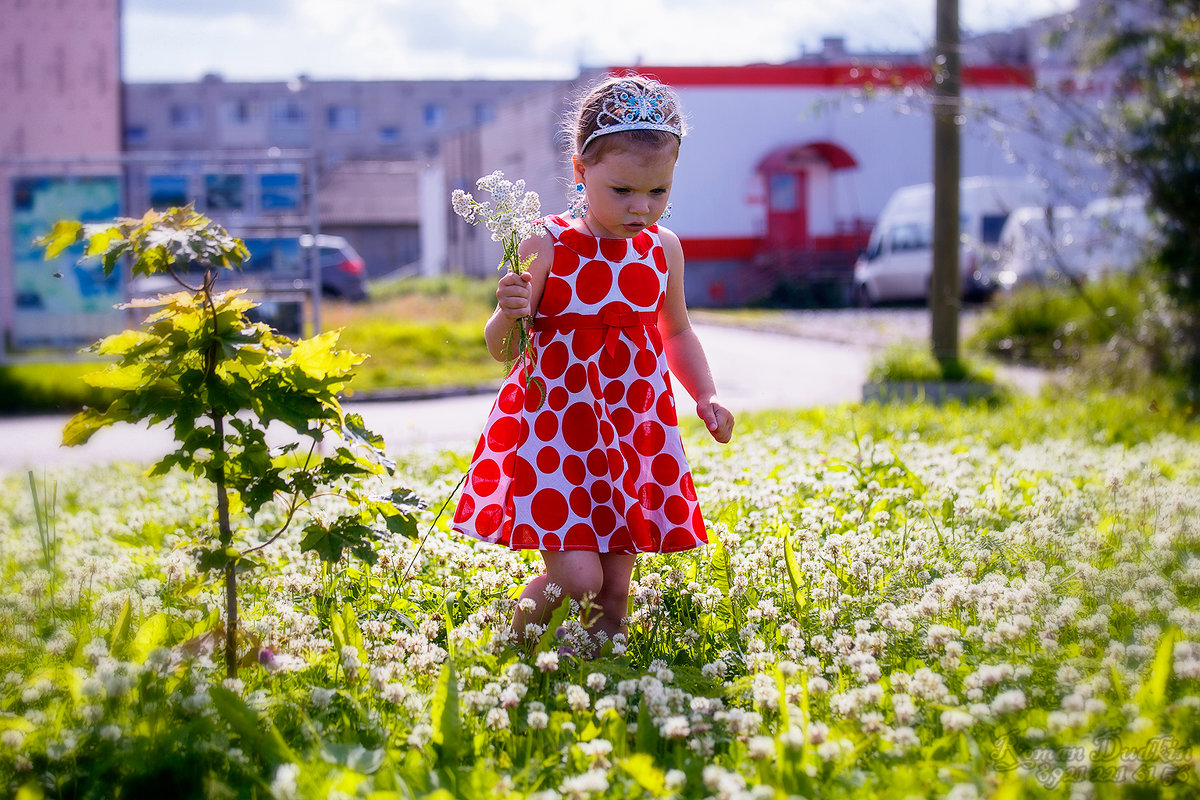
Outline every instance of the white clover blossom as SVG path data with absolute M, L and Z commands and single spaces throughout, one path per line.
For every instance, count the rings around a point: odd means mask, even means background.
M 565 694 L 568 706 L 574 711 L 580 711 L 587 710 L 590 705 L 590 697 L 585 689 L 577 685 L 572 684 L 568 686 Z
M 597 768 L 589 770 L 581 775 L 570 777 L 563 781 L 559 788 L 564 797 L 580 800 L 587 797 L 605 792 L 610 788 L 606 770 Z
M 451 205 L 456 214 L 472 225 L 483 222 L 491 233 L 493 241 L 506 244 L 506 260 L 501 266 L 501 270 L 515 267 L 516 261 L 508 261 L 508 246 L 512 244 L 514 257 L 518 245 L 526 239 L 545 234 L 545 228 L 540 217 L 540 198 L 536 192 L 527 191 L 524 179 L 514 183 L 505 179 L 502 171 L 497 171 L 480 178 L 476 183 L 478 190 L 490 193 L 492 200 L 478 201 L 469 193 L 458 188 L 451 193 Z
M 318 708 L 324 708 L 328 707 L 337 691 L 336 689 L 318 687 L 314 687 L 311 692 L 311 701 L 312 705 Z

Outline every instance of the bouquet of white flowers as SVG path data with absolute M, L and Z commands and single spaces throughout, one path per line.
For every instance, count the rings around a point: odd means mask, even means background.
M 480 202 L 469 193 L 457 188 L 452 192 L 451 203 L 455 212 L 473 226 L 483 221 L 495 240 L 503 245 L 503 255 L 499 271 L 525 272 L 533 258 L 521 261 L 518 248 L 524 240 L 536 235 L 544 235 L 545 231 L 540 212 L 540 199 L 537 193 L 525 190 L 525 183 L 522 179 L 514 183 L 505 179 L 501 171 L 494 172 L 477 180 L 477 189 L 491 193 L 492 200 Z M 530 320 L 522 317 L 512 333 L 517 337 L 516 357 L 506 365 L 510 371 L 518 358 L 525 366 L 531 355 Z M 528 389 L 531 370 L 526 370 L 526 384 Z M 513 352 L 510 339 L 509 352 Z

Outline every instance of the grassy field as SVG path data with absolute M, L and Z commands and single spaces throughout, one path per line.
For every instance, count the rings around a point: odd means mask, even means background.
M 375 291 L 371 302 L 364 304 L 329 303 L 324 306 L 323 325 L 326 329 L 343 328 L 341 342 L 344 347 L 370 357 L 357 371 L 348 394 L 394 389 L 415 389 L 448 386 L 497 385 L 502 377 L 504 367 L 488 356 L 483 339 L 483 326 L 495 305 L 494 282 L 454 280 L 409 283 Z
M 328 301 L 322 304 L 322 326 L 325 330 L 342 328 L 341 346 L 369 357 L 358 370 L 347 394 L 396 390 L 420 390 L 450 387 L 499 385 L 504 367 L 489 357 L 483 342 L 483 327 L 495 304 L 495 281 L 448 277 L 440 279 L 411 279 L 373 288 L 370 302 L 356 304 Z M 0 366 L 0 413 L 79 409 L 84 404 L 103 404 L 105 396 L 84 383 L 83 376 L 102 367 L 101 361 L 76 358 L 56 361 L 49 355 L 32 363 Z
M 403 480 L 427 500 L 422 541 L 382 536 L 374 567 L 354 560 L 323 567 L 286 535 L 263 552 L 263 565 L 243 584 L 243 666 L 237 681 L 224 681 L 213 649 L 220 627 L 220 588 L 198 571 L 185 543 L 212 520 L 211 489 L 174 473 L 151 480 L 135 468 L 66 469 L 40 476 L 0 476 L 0 625 L 0 782 L 10 795 L 67 797 L 150 796 L 190 797 L 558 798 L 1194 797 L 1200 759 L 1200 434 L 1195 425 L 1155 410 L 1152 398 L 1077 394 L 987 407 L 857 406 L 746 416 L 732 445 L 716 446 L 690 423 L 685 437 L 713 542 L 704 550 L 638 559 L 629 637 L 596 661 L 579 658 L 588 634 L 572 622 L 525 650 L 507 631 L 517 588 L 539 569 L 537 555 L 511 553 L 454 536 L 436 512 L 462 475 L 468 453 L 398 454 Z M 270 536 L 278 512 L 267 511 L 241 529 L 242 547 Z

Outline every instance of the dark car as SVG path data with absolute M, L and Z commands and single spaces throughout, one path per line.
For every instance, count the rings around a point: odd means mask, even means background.
M 321 287 L 324 296 L 357 302 L 367 299 L 365 262 L 344 237 L 320 234 L 315 237 L 320 267 Z M 307 259 L 307 249 L 313 246 L 313 235 L 304 235 L 300 237 L 301 247 L 305 249 L 305 256 Z
M 270 283 L 286 280 L 305 280 L 309 275 L 310 266 L 308 261 L 310 250 L 314 245 L 314 236 L 306 234 L 296 238 L 247 236 L 244 240 L 251 257 L 243 264 L 242 272 Z M 320 234 L 315 237 L 320 274 L 320 284 L 323 296 L 357 302 L 367 299 L 365 262 L 344 237 Z
M 304 291 L 311 287 L 309 255 L 314 245 L 314 236 L 306 235 L 288 237 L 253 235 L 241 237 L 250 255 L 237 272 L 222 277 L 218 289 L 244 286 L 254 290 L 264 290 L 270 293 Z M 320 270 L 320 288 L 324 297 L 358 302 L 367 299 L 365 262 L 344 237 L 320 234 L 315 237 L 316 254 Z M 178 287 L 166 275 L 137 278 L 132 285 L 133 295 L 175 291 Z

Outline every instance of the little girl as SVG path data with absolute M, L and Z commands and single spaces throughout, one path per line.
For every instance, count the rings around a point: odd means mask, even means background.
M 600 616 L 585 621 L 601 642 L 625 631 L 631 575 L 636 553 L 679 551 L 706 544 L 707 534 L 680 437 L 668 368 L 697 402 L 696 412 L 717 442 L 730 441 L 734 416 L 719 402 L 704 351 L 690 324 L 684 300 L 684 257 L 678 236 L 656 224 L 666 210 L 684 129 L 676 95 L 667 87 L 639 75 L 609 78 L 584 95 L 574 116 L 572 165 L 579 197 L 573 205 L 573 220 L 553 215 L 544 220 L 548 235 L 524 241 L 520 256 L 534 259 L 526 273 L 508 273 L 498 282 L 498 307 L 484 328 L 488 350 L 499 361 L 517 359 L 494 404 L 475 452 L 453 522 L 454 529 L 488 542 L 540 551 L 547 571 L 525 586 L 512 625 L 519 638 L 531 623 L 544 624 L 564 597 L 590 603 Z M 532 356 L 523 363 L 508 337 L 519 319 L 532 317 Z

